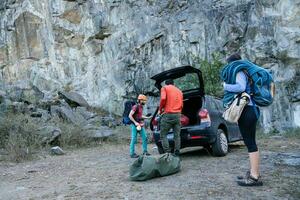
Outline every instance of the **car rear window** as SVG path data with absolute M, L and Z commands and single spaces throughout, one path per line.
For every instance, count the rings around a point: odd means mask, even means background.
M 175 85 L 182 91 L 186 91 L 190 90 L 199 89 L 200 86 L 199 79 L 196 73 L 189 73 L 184 76 L 176 79 L 174 81 Z

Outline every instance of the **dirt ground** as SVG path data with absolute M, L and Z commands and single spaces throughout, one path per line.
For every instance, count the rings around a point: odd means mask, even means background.
M 286 164 L 284 159 L 300 159 L 300 139 L 286 139 L 275 137 L 259 139 L 259 147 L 261 151 L 261 172 L 264 186 L 251 188 L 239 187 L 236 183 L 236 176 L 245 173 L 248 168 L 248 162 L 246 148 L 242 145 L 230 145 L 230 153 L 224 157 L 212 157 L 205 149 L 186 149 L 181 152 L 181 171 L 175 175 L 157 178 L 142 182 L 133 182 L 129 180 L 129 166 L 134 160 L 128 157 L 128 144 L 119 145 L 107 143 L 91 148 L 67 150 L 65 155 L 59 156 L 44 155 L 39 159 L 18 164 L 14 163 L 0 162 L 0 199 L 4 200 L 9 199 L 122 199 L 126 200 L 137 199 L 167 199 L 177 200 L 188 199 L 192 200 L 201 199 L 300 199 L 300 167 Z M 150 153 L 157 154 L 157 150 L 153 144 L 149 144 Z M 142 151 L 139 147 L 137 152 Z

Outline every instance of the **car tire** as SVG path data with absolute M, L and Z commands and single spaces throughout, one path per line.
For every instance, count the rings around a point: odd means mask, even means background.
M 222 129 L 218 129 L 217 131 L 217 135 L 215 143 L 212 144 L 212 151 L 214 156 L 225 156 L 228 152 L 228 141 L 225 133 Z

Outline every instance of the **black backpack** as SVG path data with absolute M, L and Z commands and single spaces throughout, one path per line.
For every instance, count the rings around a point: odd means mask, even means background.
M 129 114 L 132 108 L 136 103 L 137 102 L 129 100 L 125 102 L 124 105 L 123 119 L 122 122 L 123 120 L 123 124 L 128 125 L 132 123 L 132 122 L 129 117 Z

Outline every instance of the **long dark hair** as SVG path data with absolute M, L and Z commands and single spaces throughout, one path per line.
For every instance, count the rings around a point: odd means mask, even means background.
M 237 60 L 241 60 L 242 59 L 240 55 L 241 54 L 235 53 L 231 55 L 225 60 L 229 63 L 230 63 Z

